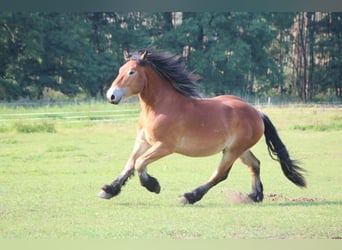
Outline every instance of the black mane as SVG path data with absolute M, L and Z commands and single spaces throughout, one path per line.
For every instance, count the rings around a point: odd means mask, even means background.
M 133 60 L 137 61 L 141 65 L 149 65 L 162 76 L 169 80 L 172 85 L 178 92 L 187 97 L 200 98 L 200 96 L 196 82 L 199 78 L 198 76 L 188 71 L 181 57 L 168 53 L 158 52 L 154 50 L 150 49 L 143 49 L 132 53 L 127 56 L 125 60 Z M 144 53 L 146 53 L 143 59 L 141 58 Z

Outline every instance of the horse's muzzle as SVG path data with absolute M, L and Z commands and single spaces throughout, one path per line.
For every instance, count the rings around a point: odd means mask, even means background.
M 124 95 L 124 91 L 120 88 L 111 88 L 108 90 L 106 95 L 109 102 L 109 103 L 114 104 L 118 104 L 121 100 Z

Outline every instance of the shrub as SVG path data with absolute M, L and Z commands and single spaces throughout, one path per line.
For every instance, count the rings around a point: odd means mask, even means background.
M 34 124 L 27 124 L 18 122 L 18 123 L 15 124 L 15 129 L 16 127 L 17 132 L 22 133 L 35 133 L 40 132 L 51 133 L 55 133 L 56 131 L 55 127 L 53 123 L 48 123 L 46 122 Z

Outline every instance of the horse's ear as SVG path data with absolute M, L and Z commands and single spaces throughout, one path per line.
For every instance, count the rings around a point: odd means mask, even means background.
M 146 56 L 147 56 L 148 52 L 146 49 L 141 55 L 140 59 L 143 60 L 145 60 Z
M 124 58 L 126 61 L 129 60 L 129 54 L 127 50 L 124 50 Z

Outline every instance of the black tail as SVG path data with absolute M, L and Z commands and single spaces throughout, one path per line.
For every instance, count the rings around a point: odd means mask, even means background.
M 300 172 L 306 171 L 298 166 L 295 161 L 291 160 L 287 150 L 285 146 L 281 140 L 278 134 L 276 129 L 268 117 L 264 114 L 262 114 L 262 118 L 264 122 L 265 129 L 264 133 L 270 156 L 275 160 L 279 161 L 283 172 L 286 177 L 292 182 L 298 186 L 302 187 L 306 187 L 306 182 L 304 176 Z M 276 158 L 272 157 L 276 155 Z

